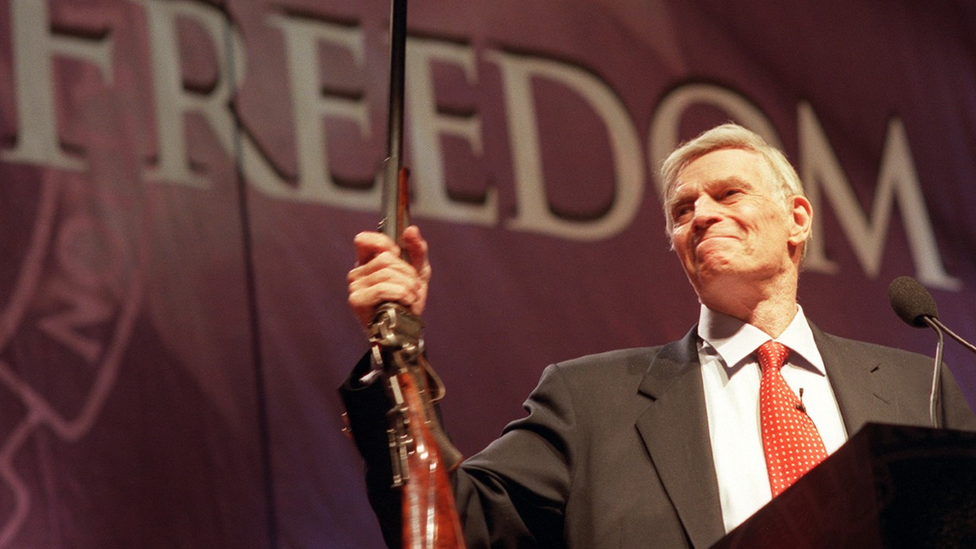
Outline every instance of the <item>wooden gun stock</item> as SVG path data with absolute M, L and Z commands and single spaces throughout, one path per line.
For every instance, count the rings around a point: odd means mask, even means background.
M 450 443 L 448 453 L 454 453 L 450 459 L 445 459 L 442 450 L 446 437 L 440 427 L 433 409 L 428 374 L 429 368 L 421 357 L 418 365 L 403 365 L 401 372 L 389 379 L 389 386 L 395 402 L 401 400 L 390 412 L 393 436 L 401 438 L 390 448 L 395 460 L 401 460 L 401 465 L 393 467 L 401 470 L 402 532 L 402 549 L 464 549 L 463 533 L 456 510 L 449 473 L 460 462 L 460 456 Z

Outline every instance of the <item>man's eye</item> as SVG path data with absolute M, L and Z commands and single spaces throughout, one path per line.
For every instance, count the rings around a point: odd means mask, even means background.
M 726 189 L 722 194 L 723 198 L 728 198 L 742 193 L 743 192 L 739 189 L 733 188 L 729 189 Z
M 688 216 L 691 212 L 691 208 L 687 206 L 679 206 L 672 210 L 672 219 L 675 221 L 680 221 Z

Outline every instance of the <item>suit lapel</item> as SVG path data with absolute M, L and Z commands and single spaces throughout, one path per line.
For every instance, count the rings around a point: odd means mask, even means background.
M 887 392 L 884 380 L 887 373 L 876 356 L 866 352 L 854 342 L 825 334 L 811 323 L 811 329 L 820 352 L 849 437 L 854 435 L 868 421 L 880 421 L 889 416 L 891 397 Z
M 637 420 L 637 428 L 661 480 L 694 547 L 705 549 L 724 535 L 717 481 L 714 469 L 697 347 L 694 328 L 683 340 L 665 345 L 652 363 L 638 390 L 652 400 L 652 404 Z
M 706 548 L 725 535 L 710 441 L 697 346 L 696 328 L 681 340 L 664 346 L 652 362 L 638 390 L 653 402 L 637 421 L 637 429 L 694 548 Z M 890 415 L 892 398 L 884 380 L 887 374 L 878 358 L 853 342 L 825 334 L 811 323 L 811 327 L 849 436 L 857 432 L 866 422 L 882 420 Z

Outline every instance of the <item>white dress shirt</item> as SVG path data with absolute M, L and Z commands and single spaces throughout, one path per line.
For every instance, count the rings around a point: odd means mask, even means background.
M 726 532 L 730 531 L 771 500 L 771 492 L 761 438 L 759 407 L 759 389 L 761 372 L 755 352 L 760 345 L 773 338 L 756 327 L 729 316 L 711 310 L 702 305 L 698 329 L 700 359 L 712 452 L 718 482 L 722 513 Z M 839 409 L 811 330 L 801 307 L 797 304 L 797 312 L 789 327 L 775 340 L 789 347 L 790 353 L 782 370 L 783 376 L 796 394 L 803 388 L 802 401 L 818 429 L 828 453 L 832 453 L 846 441 L 847 435 Z

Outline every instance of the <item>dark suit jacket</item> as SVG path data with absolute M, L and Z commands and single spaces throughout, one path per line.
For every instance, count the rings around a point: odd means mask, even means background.
M 481 452 L 466 460 L 454 476 L 457 503 L 469 549 L 485 548 L 707 548 L 724 535 L 717 484 L 712 457 L 694 328 L 684 339 L 659 347 L 614 351 L 549 366 L 526 403 L 527 416 L 508 425 L 502 436 Z M 812 327 L 849 434 L 871 421 L 927 427 L 932 360 L 926 356 L 827 335 Z M 346 386 L 343 391 L 356 440 L 367 461 L 367 481 L 371 499 L 390 545 L 395 546 L 399 528 L 399 498 L 389 488 L 388 458 L 382 413 L 387 408 L 366 403 L 379 395 L 376 387 L 355 391 Z M 941 380 L 943 426 L 976 431 L 976 420 L 947 369 Z

